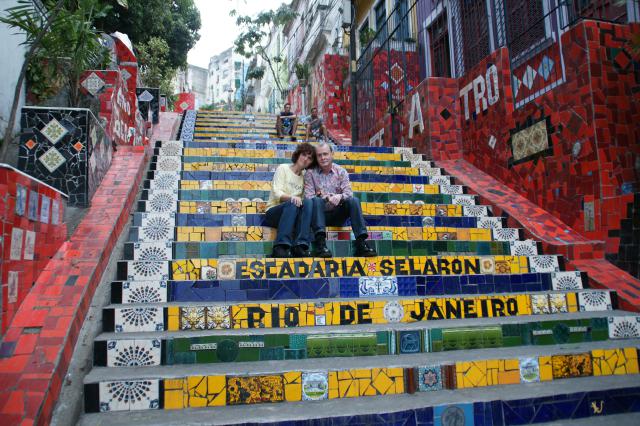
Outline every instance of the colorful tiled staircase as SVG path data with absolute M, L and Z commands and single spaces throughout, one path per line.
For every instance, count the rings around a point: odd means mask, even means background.
M 615 292 L 587 289 L 587 276 L 575 271 L 564 271 L 562 258 L 541 254 L 535 241 L 521 240 L 521 230 L 508 228 L 444 171 L 409 148 L 335 146 L 335 160 L 349 170 L 355 195 L 359 197 L 379 258 L 353 258 L 350 227 L 329 228 L 328 240 L 334 259 L 269 259 L 276 230 L 266 227 L 263 215 L 273 172 L 277 164 L 289 162 L 295 142 L 277 140 L 273 131 L 274 116 L 192 111 L 185 113 L 180 140 L 158 142 L 116 279 L 111 285 L 111 304 L 103 309 L 103 331 L 94 342 L 94 368 L 85 378 L 85 412 L 84 423 L 130 420 L 142 424 L 199 420 L 215 423 L 285 421 L 312 418 L 349 419 L 348 424 L 516 424 L 626 412 L 621 401 L 640 396 L 637 353 L 640 317 L 617 310 Z M 464 418 L 464 423 L 446 423 L 448 417 Z

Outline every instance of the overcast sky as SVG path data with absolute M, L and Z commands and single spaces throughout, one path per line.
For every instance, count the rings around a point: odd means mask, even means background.
M 188 63 L 202 67 L 207 68 L 210 57 L 218 54 L 232 46 L 235 39 L 238 35 L 239 31 L 235 24 L 235 18 L 230 17 L 229 12 L 235 8 L 240 14 L 254 16 L 263 10 L 276 9 L 284 0 L 194 0 L 200 12 L 202 24 L 199 32 L 201 37 L 195 46 L 188 54 Z

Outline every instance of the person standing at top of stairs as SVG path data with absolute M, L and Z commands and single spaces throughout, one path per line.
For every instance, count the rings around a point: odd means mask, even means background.
M 298 122 L 298 118 L 291 110 L 291 104 L 287 103 L 284 106 L 284 111 L 280 112 L 277 118 L 276 125 L 276 129 L 278 138 L 283 139 L 285 135 L 289 135 L 292 141 L 296 141 L 296 134 Z
M 351 225 L 355 238 L 355 257 L 372 257 L 377 256 L 376 251 L 370 247 L 367 242 L 368 234 L 359 199 L 354 197 L 349 178 L 348 172 L 342 167 L 333 163 L 333 148 L 326 142 L 322 142 L 316 146 L 316 155 L 318 167 L 311 168 L 306 172 L 304 180 L 304 197 L 313 200 L 316 221 L 311 226 L 315 228 L 315 237 L 316 249 L 313 254 L 318 257 L 332 257 L 331 253 L 326 246 L 326 226 L 343 226 L 348 217 L 351 221 Z
M 267 205 L 266 222 L 268 226 L 277 228 L 277 235 L 274 245 L 272 257 L 284 258 L 289 257 L 309 257 L 311 223 L 313 210 L 313 201 L 304 199 L 303 195 L 304 183 L 303 177 L 307 168 L 315 165 L 316 160 L 314 147 L 306 142 L 298 145 L 291 158 L 293 164 L 281 164 L 277 169 L 273 177 L 272 186 Z M 295 231 L 295 240 L 293 237 Z

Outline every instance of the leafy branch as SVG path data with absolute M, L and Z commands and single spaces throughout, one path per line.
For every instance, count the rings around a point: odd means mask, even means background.
M 278 27 L 283 26 L 292 21 L 298 15 L 288 5 L 283 4 L 278 9 L 260 12 L 256 17 L 252 17 L 245 15 L 239 15 L 235 9 L 230 12 L 230 16 L 236 17 L 236 25 L 241 28 L 241 32 L 234 42 L 234 51 L 239 54 L 247 58 L 260 57 L 267 65 L 273 77 L 273 79 L 281 96 L 283 92 L 283 88 L 275 68 L 276 65 L 283 61 L 278 57 L 270 58 L 267 49 L 269 41 L 269 32 L 272 27 Z M 262 74 L 260 78 L 264 75 L 264 67 L 258 67 L 252 72 L 256 75 Z

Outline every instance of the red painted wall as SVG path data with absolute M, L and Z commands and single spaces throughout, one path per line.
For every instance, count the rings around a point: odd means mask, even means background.
M 0 164 L 0 201 L 0 221 L 2 236 L 1 266 L 0 270 L 2 306 L 0 335 L 4 335 L 7 327 L 41 271 L 65 240 L 67 229 L 63 221 L 66 202 L 63 195 L 56 190 L 7 165 Z
M 181 113 L 187 110 L 195 110 L 195 93 L 179 93 L 176 101 L 174 104 L 174 112 Z

